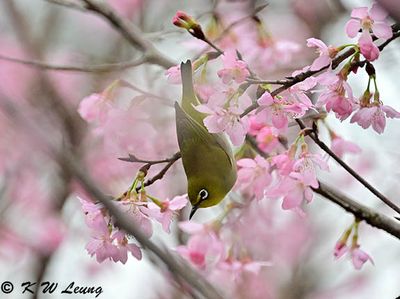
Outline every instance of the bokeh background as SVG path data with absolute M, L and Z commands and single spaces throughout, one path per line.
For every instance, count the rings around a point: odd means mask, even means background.
M 65 287 L 72 281 L 81 286 L 101 286 L 104 292 L 98 298 L 181 298 L 158 265 L 145 257 L 141 262 L 131 257 L 125 265 L 106 261 L 100 264 L 84 250 L 90 234 L 77 195 L 83 192 L 68 172 L 49 159 L 42 141 L 22 122 L 15 121 L 19 115 L 27 119 L 60 149 L 67 145 L 85 161 L 85 167 L 103 190 L 115 196 L 125 191 L 139 167 L 116 159 L 130 152 L 148 159 L 168 157 L 178 149 L 174 135 L 173 102 L 180 97 L 180 85 L 170 85 L 162 67 L 147 64 L 110 72 L 91 72 L 43 70 L 29 65 L 2 60 L 4 56 L 59 65 L 83 66 L 116 63 L 134 60 L 141 57 L 141 52 L 133 47 L 102 18 L 94 14 L 64 7 L 42 0 L 2 0 L 0 6 L 0 171 L 0 282 L 8 280 L 14 283 L 16 290 L 9 296 L 0 292 L 0 298 L 35 298 L 30 294 L 20 294 L 19 285 L 25 281 L 54 281 Z M 317 197 L 306 208 L 306 217 L 301 219 L 289 212 L 281 210 L 277 202 L 260 203 L 251 216 L 258 219 L 258 228 L 248 227 L 248 240 L 260 239 L 259 248 L 283 253 L 269 271 L 265 285 L 272 285 L 273 292 L 260 298 L 363 298 L 395 298 L 400 295 L 399 239 L 362 223 L 360 233 L 362 248 L 373 256 L 375 265 L 367 264 L 357 272 L 348 260 L 333 260 L 333 248 L 336 241 L 353 220 L 353 216 L 327 200 Z M 344 27 L 352 9 L 359 6 L 371 6 L 371 1 L 337 0 L 271 0 L 258 15 L 273 36 L 298 43 L 302 49 L 290 61 L 265 72 L 264 78 L 279 79 L 311 63 L 316 54 L 306 47 L 305 40 L 311 37 L 320 38 L 328 44 L 339 45 L 349 43 Z M 196 17 L 203 26 L 209 24 L 213 10 L 217 11 L 229 21 L 244 16 L 263 1 L 243 1 L 107 0 L 118 13 L 131 20 L 160 51 L 177 63 L 201 52 L 203 45 L 172 24 L 171 20 L 177 10 L 182 10 Z M 363 153 L 344 159 L 387 196 L 399 203 L 400 121 L 389 120 L 384 134 L 380 135 L 328 116 L 327 122 L 341 136 L 358 144 Z M 122 90 L 118 95 L 118 104 L 128 112 L 107 127 L 101 136 L 77 114 L 78 105 L 84 97 L 103 90 L 116 79 L 123 79 L 135 86 L 137 90 Z M 400 42 L 396 41 L 385 49 L 375 65 L 381 96 L 384 102 L 400 111 L 399 92 Z M 390 211 L 331 160 L 330 171 L 320 177 L 358 201 L 391 215 Z M 162 181 L 151 187 L 153 194 L 164 197 L 185 193 L 186 185 L 182 167 L 179 161 Z M 179 243 L 181 235 L 176 228 L 170 236 L 163 233 L 159 225 L 154 225 L 154 241 L 163 241 L 173 248 Z M 361 73 L 349 79 L 355 94 L 361 94 L 366 86 L 367 76 Z M 221 211 L 221 206 L 202 212 L 196 220 L 202 222 L 211 219 Z M 62 295 L 57 292 L 50 295 L 39 294 L 39 298 L 90 298 L 94 295 Z M 395 18 L 400 6 L 397 0 L 383 1 Z M 274 226 L 262 217 L 273 213 Z M 268 237 L 259 236 L 264 229 Z M 269 230 L 276 230 L 273 239 Z M 16 108 L 20 112 L 14 113 L 10 107 Z

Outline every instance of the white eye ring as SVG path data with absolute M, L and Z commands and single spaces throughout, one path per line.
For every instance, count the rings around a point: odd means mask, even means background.
M 208 191 L 205 189 L 201 189 L 199 192 L 200 199 L 203 200 L 207 199 L 209 194 L 208 195 Z

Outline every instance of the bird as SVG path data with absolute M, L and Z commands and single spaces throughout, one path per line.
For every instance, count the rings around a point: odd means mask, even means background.
M 182 83 L 182 98 L 181 105 L 175 101 L 176 130 L 178 143 L 188 184 L 188 196 L 192 206 L 189 218 L 189 221 L 198 209 L 209 207 L 216 205 L 222 201 L 235 184 L 237 177 L 237 169 L 232 149 L 226 137 L 223 133 L 209 133 L 203 122 L 206 115 L 196 110 L 194 107 L 201 104 L 194 91 L 192 72 L 192 65 L 190 60 L 180 64 Z

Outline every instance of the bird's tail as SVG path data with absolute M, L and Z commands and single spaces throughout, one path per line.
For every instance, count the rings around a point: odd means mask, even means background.
M 182 101 L 181 105 L 183 110 L 200 124 L 203 125 L 204 115 L 193 108 L 200 104 L 200 103 L 195 93 L 193 84 L 192 65 L 190 60 L 188 60 L 184 63 L 181 63 L 181 67 L 182 89 Z

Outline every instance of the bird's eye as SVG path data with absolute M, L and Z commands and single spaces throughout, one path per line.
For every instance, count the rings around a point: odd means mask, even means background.
M 209 195 L 207 190 L 205 189 L 201 189 L 199 193 L 199 196 L 201 200 L 204 200 L 208 198 L 208 194 Z

